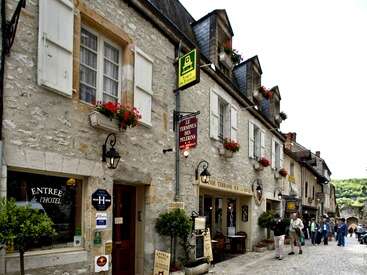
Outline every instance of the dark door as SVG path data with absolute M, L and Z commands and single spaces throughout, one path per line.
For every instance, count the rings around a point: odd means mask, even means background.
M 112 259 L 113 275 L 134 275 L 135 255 L 135 187 L 114 184 L 113 199 L 113 207 L 114 205 L 113 214 L 114 217 L 113 222 L 113 246 Z

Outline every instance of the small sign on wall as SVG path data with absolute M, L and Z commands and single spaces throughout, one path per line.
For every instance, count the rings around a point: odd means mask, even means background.
M 209 227 L 206 232 L 204 234 L 204 257 L 206 257 L 210 262 L 213 261 L 212 247 L 211 242 L 211 237 Z
M 103 212 L 97 212 L 96 215 L 96 229 L 106 229 L 107 227 L 107 213 Z
M 109 271 L 109 256 L 107 255 L 101 255 L 99 256 L 95 256 L 95 272 Z
M 153 275 L 169 275 L 170 263 L 170 253 L 165 252 L 157 250 L 155 250 L 154 268 Z

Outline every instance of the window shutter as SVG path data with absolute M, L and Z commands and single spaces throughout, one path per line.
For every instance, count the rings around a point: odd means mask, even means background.
M 210 133 L 210 137 L 215 139 L 218 140 L 219 130 L 219 113 L 218 96 L 214 91 L 210 91 Z
M 237 137 L 238 123 L 238 113 L 236 109 L 232 107 L 231 108 L 231 117 L 230 121 L 231 125 L 230 135 L 231 139 L 237 141 Z
M 260 150 L 261 154 L 261 157 L 265 157 L 265 132 L 263 131 L 261 131 L 261 152 Z
M 254 134 L 254 125 L 253 123 L 249 121 L 249 143 L 248 141 L 249 147 L 249 156 L 250 158 L 254 158 L 254 141 L 255 143 Z
M 73 42 L 74 30 L 73 26 L 74 20 L 73 2 L 69 0 L 39 0 L 39 28 L 38 51 L 38 84 L 66 96 L 72 96 L 72 83 L 73 61 Z
M 284 152 L 282 151 L 284 150 L 283 145 L 280 144 L 280 168 L 283 168 Z
M 275 141 L 272 137 L 272 142 L 271 157 L 272 155 L 271 160 L 271 168 L 274 169 L 276 168 L 276 146 Z
M 134 76 L 134 105 L 140 112 L 142 117 L 140 122 L 151 126 L 152 98 L 153 93 L 152 88 L 153 60 L 147 55 L 139 49 L 135 48 L 135 53 Z

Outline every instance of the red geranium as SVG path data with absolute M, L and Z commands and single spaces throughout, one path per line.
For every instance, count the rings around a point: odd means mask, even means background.
M 120 128 L 125 129 L 127 129 L 127 127 L 134 127 L 139 123 L 137 122 L 141 119 L 141 115 L 138 109 L 134 107 L 132 109 L 130 106 L 126 105 L 120 107 L 117 113 L 117 120 L 118 118 Z
M 259 163 L 264 167 L 266 167 L 270 165 L 271 164 L 270 160 L 266 159 L 268 158 L 263 157 L 261 159 L 260 157 Z
M 286 177 L 288 174 L 287 170 L 285 168 L 281 168 L 279 171 L 279 173 L 282 177 Z
M 224 148 L 232 152 L 238 152 L 240 148 L 240 147 L 239 143 L 233 140 L 227 139 L 225 139 L 223 144 Z
M 112 119 L 114 118 L 117 112 L 120 107 L 120 104 L 116 102 L 112 102 L 110 101 L 108 102 L 103 103 L 101 102 L 97 102 L 96 109 L 99 112 L 103 114 L 109 118 Z
M 274 93 L 266 88 L 267 87 L 261 86 L 259 89 L 259 90 L 266 99 L 271 99 L 273 94 Z

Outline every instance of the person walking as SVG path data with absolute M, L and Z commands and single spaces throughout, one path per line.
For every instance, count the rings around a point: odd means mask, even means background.
M 311 222 L 310 229 L 311 237 L 311 241 L 312 245 L 315 245 L 317 230 L 317 225 L 314 217 L 313 219 L 312 217 Z
M 299 239 L 300 239 L 302 232 L 302 230 L 304 226 L 302 221 L 299 217 L 298 219 L 297 213 L 293 213 L 291 219 L 289 229 L 289 231 L 291 239 L 291 252 L 287 254 L 290 255 L 294 255 L 294 245 L 296 244 L 299 248 L 299 254 L 302 254 L 302 249 L 301 244 Z
M 328 222 L 324 217 L 323 222 L 322 229 L 322 233 L 324 245 L 328 245 L 328 236 L 330 231 L 330 227 Z
M 316 240 L 315 241 L 318 246 L 321 242 L 322 236 L 322 232 L 323 224 L 322 220 L 319 220 L 319 223 L 317 225 Z
M 274 216 L 274 220 L 272 223 L 270 228 L 274 231 L 275 252 L 275 258 L 282 260 L 283 258 L 284 242 L 286 231 L 287 224 L 286 226 L 285 221 L 281 219 L 279 214 L 277 212 Z
M 338 246 L 345 246 L 345 238 L 347 235 L 347 227 L 345 223 L 345 219 L 343 218 L 341 218 L 338 227 L 337 237 L 338 235 Z

